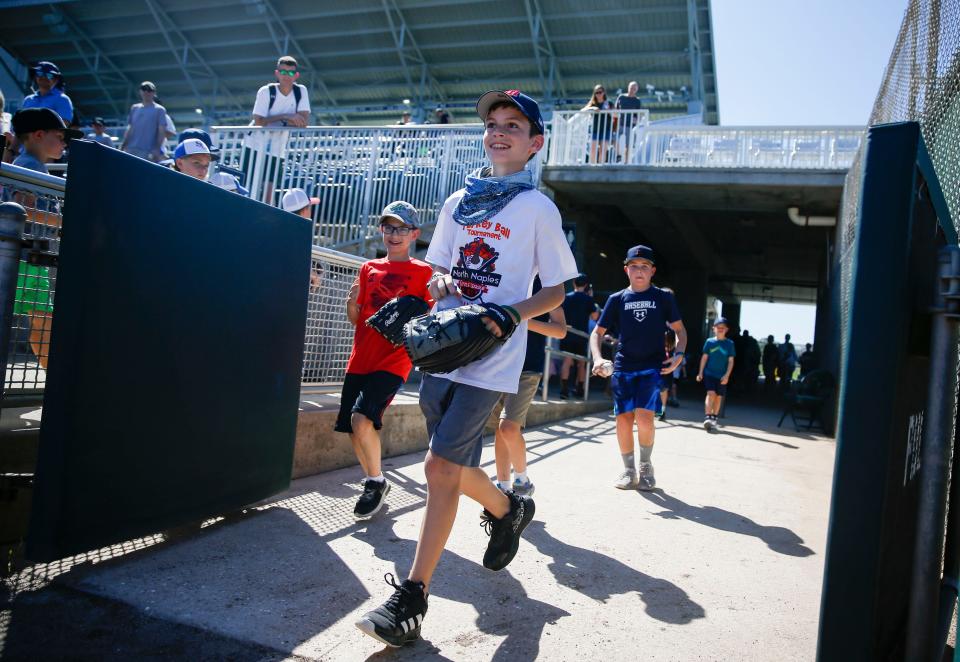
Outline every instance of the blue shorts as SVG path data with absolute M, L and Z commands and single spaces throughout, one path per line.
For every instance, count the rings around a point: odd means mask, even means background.
M 656 413 L 660 399 L 660 372 L 656 369 L 629 372 L 615 371 L 611 377 L 610 383 L 613 395 L 615 416 L 638 409 L 645 409 Z
M 502 393 L 456 382 L 429 374 L 424 374 L 421 382 L 419 403 L 425 418 L 431 452 L 457 465 L 468 467 L 479 467 L 482 448 L 482 436 L 485 425 Z
M 707 391 L 712 391 L 721 396 L 725 396 L 727 387 L 727 385 L 721 383 L 722 377 L 716 377 L 704 374 L 703 383 Z

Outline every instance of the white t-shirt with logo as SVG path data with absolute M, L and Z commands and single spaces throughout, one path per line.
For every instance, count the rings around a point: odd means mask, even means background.
M 303 111 L 310 112 L 310 108 L 308 90 L 305 86 L 295 83 L 300 89 L 301 96 L 298 104 L 293 89 L 285 96 L 277 87 L 274 105 L 270 107 L 269 85 L 265 85 L 258 89 L 252 114 L 265 118 L 283 115 L 291 115 Z M 259 130 L 251 132 L 244 144 L 248 147 L 265 150 L 272 155 L 281 156 L 287 144 L 288 132 Z M 267 122 L 266 127 L 283 127 L 281 121 Z
M 461 189 L 450 196 L 443 205 L 426 257 L 426 262 L 448 269 L 463 294 L 463 302 L 450 296 L 437 304 L 438 310 L 472 303 L 495 303 L 508 306 L 531 297 L 534 277 L 539 273 L 543 288 L 559 285 L 578 276 L 577 265 L 563 232 L 560 214 L 553 202 L 539 191 L 531 190 L 520 193 L 501 211 L 491 219 L 466 228 L 453 221 L 452 212 L 466 191 Z M 506 343 L 486 358 L 440 376 L 456 382 L 504 393 L 516 393 L 526 351 L 527 324 L 524 320 Z

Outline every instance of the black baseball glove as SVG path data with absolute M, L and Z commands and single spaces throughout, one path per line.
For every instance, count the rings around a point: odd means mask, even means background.
M 487 303 L 466 305 L 415 318 L 406 325 L 404 346 L 414 366 L 427 373 L 447 373 L 486 356 L 506 342 L 516 328 L 516 324 L 508 311 L 499 305 Z M 487 329 L 483 321 L 484 316 L 496 322 L 503 335 L 498 338 Z
M 425 300 L 419 297 L 411 295 L 405 295 L 391 299 L 386 303 L 375 313 L 368 318 L 365 323 L 379 333 L 388 341 L 396 346 L 401 346 L 404 342 L 405 337 L 404 326 L 413 318 L 424 315 L 429 311 L 429 306 Z

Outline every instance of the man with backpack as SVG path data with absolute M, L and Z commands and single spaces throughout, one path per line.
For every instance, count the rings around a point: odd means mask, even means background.
M 283 56 L 278 61 L 274 72 L 277 82 L 262 86 L 258 91 L 252 113 L 252 126 L 281 129 L 306 127 L 310 117 L 310 107 L 307 87 L 296 82 L 300 76 L 297 62 L 293 57 Z M 273 205 L 274 189 L 281 183 L 284 163 L 283 159 L 288 140 L 288 131 L 252 131 L 244 143 L 243 161 L 241 167 L 247 174 L 254 172 L 258 158 L 265 164 L 261 168 L 264 194 L 262 200 Z

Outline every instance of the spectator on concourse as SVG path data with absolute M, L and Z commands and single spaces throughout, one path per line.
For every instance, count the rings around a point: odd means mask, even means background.
M 31 68 L 36 92 L 24 98 L 21 109 L 42 107 L 52 109 L 63 119 L 65 124 L 69 125 L 74 118 L 74 109 L 71 99 L 64 92 L 64 83 L 59 68 L 54 63 L 47 61 L 41 61 Z
M 143 81 L 139 88 L 141 103 L 135 104 L 131 107 L 128 117 L 128 125 L 120 147 L 124 151 L 144 159 L 157 162 L 163 159 L 163 144 L 166 138 L 166 109 L 155 102 L 156 92 L 156 86 L 150 81 Z

